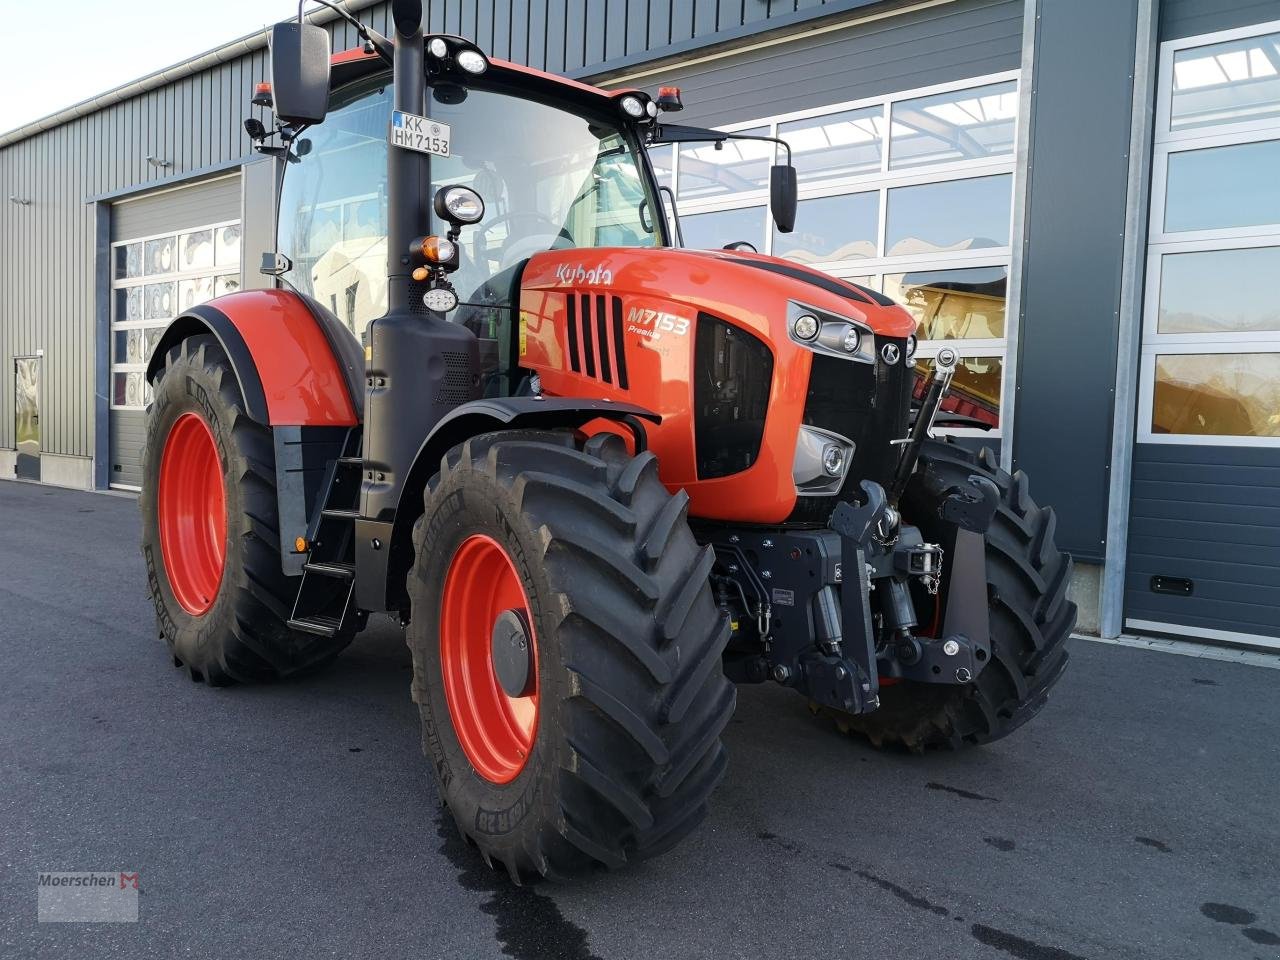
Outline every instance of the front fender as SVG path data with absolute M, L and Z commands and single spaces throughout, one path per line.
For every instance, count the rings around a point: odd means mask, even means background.
M 660 415 L 639 406 L 605 400 L 564 397 L 512 397 L 483 399 L 462 404 L 439 421 L 420 446 L 402 489 L 393 522 L 360 521 L 357 542 L 357 605 L 365 610 L 407 609 L 404 582 L 413 560 L 412 525 L 423 510 L 423 496 L 428 479 L 439 469 L 439 464 L 446 451 L 474 436 L 497 430 L 579 428 L 599 419 L 636 424 L 642 420 L 660 424 Z M 384 540 L 391 542 L 390 551 L 372 545 Z

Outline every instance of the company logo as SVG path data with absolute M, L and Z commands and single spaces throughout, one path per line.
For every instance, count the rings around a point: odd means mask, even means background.
M 896 344 L 888 343 L 881 349 L 881 354 L 886 364 L 892 365 L 897 364 L 901 356 L 900 348 Z
M 613 283 L 612 271 L 603 266 L 593 268 L 589 270 L 580 264 L 575 265 L 563 264 L 556 267 L 554 274 L 558 284 L 562 285 L 591 286 L 600 285 L 607 286 Z
M 665 332 L 677 336 L 685 336 L 688 332 L 691 323 L 688 319 L 669 313 L 642 308 L 633 308 L 628 311 L 627 322 L 627 332 L 636 334 L 651 341 L 659 341 Z

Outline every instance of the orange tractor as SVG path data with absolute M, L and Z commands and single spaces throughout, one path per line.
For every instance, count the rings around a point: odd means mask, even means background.
M 658 186 L 645 147 L 737 136 L 660 120 L 680 105 L 679 92 L 606 91 L 492 59 L 462 37 L 423 34 L 420 0 L 395 0 L 391 39 L 356 24 L 364 45 L 332 57 L 326 31 L 297 19 L 272 28 L 272 80 L 254 99 L 274 109 L 274 129 L 250 119 L 248 132 L 282 169 L 279 251 L 263 256 L 275 289 L 235 293 L 194 307 L 172 322 L 152 356 L 142 543 L 159 630 L 178 664 L 209 684 L 289 678 L 332 661 L 375 612 L 395 615 L 406 630 L 425 751 L 460 832 L 516 878 L 574 878 L 662 852 L 696 827 L 726 766 L 721 737 L 741 682 L 781 683 L 874 744 L 919 749 L 994 741 L 1035 715 L 1063 669 L 1075 608 L 1065 597 L 1071 562 L 1054 546 L 1054 514 L 1030 500 L 1024 478 L 929 432 L 956 417 L 942 410 L 957 357 L 942 350 L 927 377 L 916 374 L 913 317 L 878 292 L 737 246 L 717 251 L 680 250 L 674 198 Z M 769 196 L 779 230 L 794 226 L 797 177 L 781 140 Z

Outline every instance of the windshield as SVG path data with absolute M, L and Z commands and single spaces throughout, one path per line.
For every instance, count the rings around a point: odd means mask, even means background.
M 481 194 L 487 207 L 482 222 L 462 229 L 460 267 L 451 278 L 463 302 L 510 309 L 516 294 L 512 283 L 520 265 L 535 253 L 551 249 L 606 246 L 654 246 L 663 244 L 651 189 L 638 161 L 638 142 L 619 123 L 577 115 L 559 107 L 490 90 L 468 89 L 449 85 L 429 90 L 427 114 L 451 127 L 451 157 L 430 157 L 432 192 L 445 185 L 466 184 Z M 386 188 L 387 133 L 392 105 L 390 77 L 384 76 L 339 90 L 325 122 L 306 132 L 307 153 L 287 167 L 279 213 L 279 248 L 294 262 L 287 279 L 301 291 L 316 298 L 360 335 L 370 321 L 386 311 L 386 247 L 388 204 Z M 422 224 L 423 232 L 445 232 L 446 224 Z

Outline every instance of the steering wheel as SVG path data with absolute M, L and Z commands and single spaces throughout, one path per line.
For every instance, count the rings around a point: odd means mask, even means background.
M 514 227 L 516 223 L 523 221 L 538 226 L 545 226 L 551 228 L 546 232 L 553 236 L 562 237 L 572 246 L 576 246 L 572 237 L 563 226 L 536 212 L 510 212 L 497 216 L 480 227 L 476 235 L 477 245 L 487 253 L 490 247 L 488 238 L 491 231 L 500 224 L 509 223 Z M 503 244 L 504 248 L 514 241 L 518 241 L 521 237 L 516 236 L 512 229 Z

